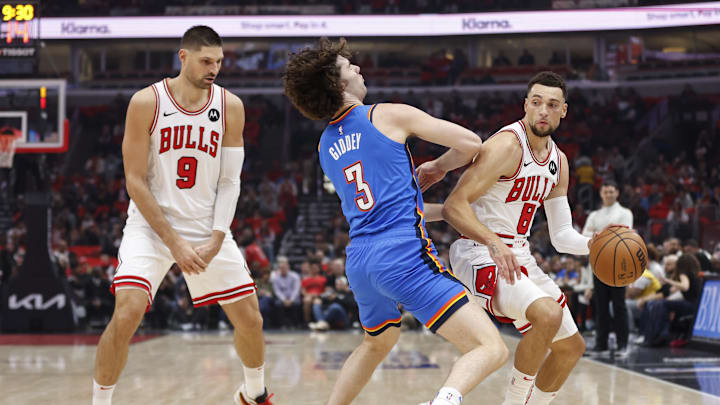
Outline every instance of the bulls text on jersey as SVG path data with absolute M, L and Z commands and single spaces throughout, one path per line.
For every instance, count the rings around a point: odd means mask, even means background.
M 205 128 L 199 125 L 193 133 L 193 125 L 177 125 L 172 127 L 165 127 L 160 130 L 160 144 L 159 155 L 172 149 L 177 150 L 182 148 L 189 149 L 195 149 L 207 153 L 212 157 L 216 157 L 218 149 L 219 133 L 214 130 L 210 131 L 209 137 L 205 132 Z
M 540 176 L 530 176 L 528 177 L 524 177 L 516 178 L 512 187 L 505 200 L 506 203 L 514 202 L 521 198 L 521 201 L 525 202 L 530 201 L 536 201 L 541 205 L 550 192 L 554 188 L 554 184 L 550 183 L 548 177 Z M 550 189 L 548 191 L 548 185 Z

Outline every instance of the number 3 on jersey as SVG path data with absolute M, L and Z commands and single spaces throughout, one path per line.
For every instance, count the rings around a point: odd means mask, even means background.
M 344 169 L 344 172 L 347 184 L 355 183 L 356 192 L 360 194 L 355 200 L 357 206 L 361 211 L 366 212 L 372 209 L 375 203 L 370 187 L 364 180 L 362 163 L 358 161 L 349 166 Z

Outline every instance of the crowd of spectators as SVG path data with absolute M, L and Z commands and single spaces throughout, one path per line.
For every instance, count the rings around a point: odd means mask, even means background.
M 712 241 L 706 255 L 692 239 L 698 237 L 694 221 L 718 221 L 717 212 L 701 207 L 720 207 L 720 144 L 710 131 L 681 118 L 675 124 L 673 139 L 649 140 L 637 122 L 661 100 L 640 97 L 631 87 L 608 92 L 571 90 L 568 101 L 571 109 L 553 138 L 567 155 L 571 165 L 570 199 L 575 227 L 582 228 L 588 212 L 595 208 L 599 199 L 596 191 L 603 179 L 614 178 L 621 187 L 620 202 L 633 211 L 636 227 L 651 245 L 652 269 L 659 284 L 668 286 L 648 299 L 646 280 L 631 289 L 635 319 L 660 319 L 678 308 L 653 302 L 688 292 L 691 276 L 696 273 L 692 264 L 684 264 L 680 273 L 673 270 L 671 257 L 681 250 L 698 258 L 701 272 L 718 271 L 720 244 Z M 339 209 L 323 231 L 314 235 L 314 246 L 301 261 L 292 262 L 277 253 L 283 233 L 294 225 L 301 196 L 317 195 L 312 183 L 318 169 L 312 154 L 311 139 L 317 140 L 316 126 L 292 113 L 294 143 L 301 142 L 300 154 L 282 163 L 253 156 L 263 156 L 270 121 L 283 121 L 276 107 L 261 97 L 247 99 L 246 145 L 249 149 L 243 177 L 242 190 L 232 231 L 245 256 L 257 284 L 260 307 L 267 328 L 305 328 L 321 330 L 358 327 L 357 310 L 344 273 L 344 249 L 348 242 L 348 226 Z M 78 119 L 86 130 L 99 134 L 84 164 L 73 168 L 71 162 L 63 164 L 57 157 L 47 162 L 53 209 L 51 243 L 57 265 L 67 276 L 82 326 L 104 327 L 113 309 L 113 298 L 109 291 L 128 203 L 120 153 L 125 100 L 118 98 L 109 106 L 80 110 Z M 444 95 L 411 92 L 403 94 L 371 94 L 366 102 L 404 102 L 464 126 L 486 139 L 496 130 L 522 116 L 522 92 L 484 93 L 471 97 L 457 92 Z M 566 291 L 581 330 L 592 327 L 591 300 L 591 273 L 584 257 L 559 256 L 551 246 L 542 213 L 537 214 L 530 242 L 538 262 Z M 218 307 L 193 308 L 181 271 L 174 265 L 159 288 L 144 325 L 150 328 L 201 329 L 229 326 Z M 15 226 L 0 236 L 0 268 L 3 284 L 23 265 L 25 229 L 21 197 L 16 200 Z M 443 262 L 448 263 L 448 246 L 459 236 L 442 221 L 427 226 Z M 669 100 L 675 111 L 692 112 L 714 97 L 697 95 L 689 87 L 682 96 Z M 443 202 L 460 175 L 456 170 L 424 194 L 426 202 Z M 410 142 L 416 165 L 441 154 L 444 149 L 424 142 Z M 636 151 L 649 148 L 660 157 L 659 163 L 635 171 L 627 163 L 642 158 Z M 640 323 L 651 345 L 667 340 L 668 332 Z M 687 148 L 677 148 L 674 139 L 681 138 Z M 696 299 L 691 289 L 686 301 Z

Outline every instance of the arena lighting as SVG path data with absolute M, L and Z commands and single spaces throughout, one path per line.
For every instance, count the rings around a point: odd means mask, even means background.
M 202 23 L 211 26 L 223 37 L 297 37 L 340 36 L 354 37 L 371 36 L 433 36 L 588 31 L 599 31 L 662 28 L 720 24 L 720 2 L 709 2 L 651 7 L 514 12 L 455 14 L 389 15 L 271 16 L 202 16 Z M 70 39 L 179 38 L 188 27 L 198 23 L 198 16 L 56 18 L 41 18 L 42 39 Z

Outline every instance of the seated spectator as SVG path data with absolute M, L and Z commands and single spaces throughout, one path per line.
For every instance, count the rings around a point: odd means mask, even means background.
M 576 320 L 578 328 L 581 333 L 588 329 L 588 308 L 591 307 L 591 301 L 593 290 L 593 273 L 586 257 L 583 264 L 579 264 L 579 278 L 577 283 L 572 287 L 573 293 L 568 301 L 570 310 Z
M 577 268 L 577 262 L 574 257 L 568 256 L 562 260 L 564 266 L 555 274 L 555 282 L 562 288 L 572 287 L 578 283 L 580 278 L 580 274 Z
M 518 64 L 519 66 L 526 65 L 533 65 L 535 64 L 535 60 L 534 55 L 533 55 L 526 49 L 524 49 L 523 52 L 518 59 Z
M 561 55 L 560 51 L 553 51 L 551 57 L 548 62 L 549 65 L 560 65 L 565 64 L 565 58 L 561 56 Z
M 698 260 L 700 264 L 700 269 L 704 272 L 708 272 L 712 270 L 711 261 L 710 262 L 711 257 L 710 253 L 699 247 L 698 242 L 694 239 L 689 239 L 685 244 L 683 248 L 684 253 L 694 255 Z
M 626 303 L 629 315 L 629 323 L 630 331 L 636 331 L 641 315 L 641 309 L 638 305 L 639 300 L 652 296 L 660 290 L 661 284 L 655 274 L 648 269 L 645 269 L 641 277 L 626 288 Z
M 191 302 L 191 298 L 187 292 L 178 298 L 177 304 L 170 316 L 169 320 L 169 324 L 171 328 L 184 331 L 205 329 L 208 322 L 208 311 L 207 307 L 194 308 Z
M 276 303 L 273 294 L 273 287 L 270 278 L 270 271 L 264 270 L 258 273 L 254 279 L 256 285 L 258 304 L 260 312 L 264 321 L 262 326 L 266 328 L 275 326 L 273 322 L 277 319 L 276 312 Z
M 307 325 L 311 322 L 312 306 L 315 298 L 319 297 L 325 292 L 326 277 L 322 275 L 321 265 L 319 261 L 314 260 L 309 263 L 309 274 L 302 279 L 301 282 L 303 302 L 303 310 L 304 320 Z
M 291 270 L 286 256 L 278 256 L 277 260 L 276 269 L 272 274 L 270 280 L 275 297 L 278 310 L 279 318 L 278 322 L 281 327 L 295 327 L 299 322 L 299 317 L 301 302 L 301 282 L 300 277 L 297 272 Z
M 695 255 L 683 254 L 677 261 L 675 270 L 670 279 L 659 280 L 665 283 L 659 292 L 638 300 L 638 307 L 644 308 L 641 317 L 641 324 L 642 338 L 639 342 L 649 346 L 660 346 L 669 342 L 671 338 L 670 333 L 670 321 L 686 315 L 694 315 L 701 291 L 701 283 L 698 275 L 700 265 Z M 672 294 L 677 292 L 681 293 L 680 299 L 668 299 Z
M 352 323 L 350 314 L 354 314 L 356 305 L 347 280 L 343 275 L 335 279 L 335 285 L 333 289 L 329 289 L 320 297 L 313 299 L 313 313 L 317 322 L 312 322 L 308 325 L 311 330 L 327 330 L 331 327 L 335 329 L 344 329 L 350 326 Z
M 651 244 L 647 246 L 649 263 L 648 264 L 648 270 L 658 279 L 664 279 L 666 274 L 663 266 L 661 263 L 662 257 L 659 251 L 654 245 Z
M 110 284 L 106 273 L 99 267 L 94 267 L 85 287 L 86 288 L 87 316 L 89 325 L 93 326 L 104 327 L 109 321 L 113 312 L 114 302 L 114 298 L 110 292 Z
M 494 67 L 498 67 L 511 66 L 511 62 L 510 61 L 501 49 L 498 54 L 493 60 L 492 66 Z

